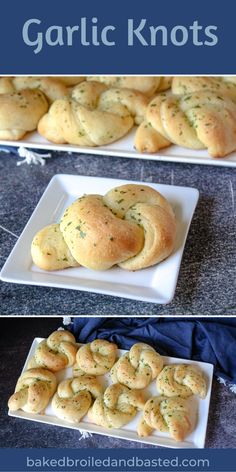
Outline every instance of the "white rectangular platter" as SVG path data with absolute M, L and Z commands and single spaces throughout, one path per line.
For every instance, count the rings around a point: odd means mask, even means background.
M 129 272 L 117 267 L 104 271 L 93 271 L 82 267 L 50 272 L 43 271 L 33 265 L 30 250 L 32 240 L 37 231 L 45 226 L 54 222 L 59 222 L 64 210 L 77 198 L 85 193 L 104 194 L 112 188 L 129 182 L 122 180 L 59 174 L 53 177 L 1 271 L 1 280 L 8 282 L 80 290 L 162 304 L 168 303 L 173 299 L 185 244 L 189 228 L 199 196 L 198 190 L 191 188 L 151 183 L 148 185 L 161 192 L 167 199 L 173 207 L 176 216 L 177 228 L 176 244 L 173 253 L 164 261 L 155 266 L 134 272 Z
M 156 154 L 138 153 L 134 148 L 134 138 L 136 130 L 135 128 L 128 133 L 128 135 L 113 143 L 105 146 L 93 147 L 82 147 L 66 144 L 60 145 L 51 143 L 37 133 L 38 132 L 28 133 L 21 141 L 10 141 L 0 140 L 0 145 L 13 146 L 18 147 L 22 146 L 27 148 L 48 150 L 49 151 L 62 151 L 66 152 L 91 154 L 105 156 L 103 157 L 114 156 L 135 159 L 135 158 L 166 162 L 176 162 L 192 164 L 202 164 L 215 166 L 236 167 L 236 152 L 231 154 L 227 157 L 223 158 L 211 158 L 206 150 L 193 150 L 176 146 L 174 145 L 162 150 Z
M 163 357 L 164 364 L 181 363 L 189 363 L 194 364 L 200 367 L 204 373 L 207 379 L 208 392 L 206 398 L 202 400 L 196 397 L 191 397 L 189 400 L 191 407 L 191 421 L 195 426 L 191 434 L 182 442 L 177 442 L 170 437 L 168 433 L 155 432 L 150 436 L 146 438 L 139 438 L 137 434 L 137 426 L 141 416 L 140 411 L 133 420 L 122 428 L 112 430 L 106 429 L 89 422 L 87 414 L 79 424 L 71 424 L 56 417 L 51 407 L 51 402 L 43 414 L 38 415 L 32 414 L 19 410 L 15 412 L 9 411 L 8 414 L 15 417 L 29 420 L 47 424 L 85 431 L 92 433 L 100 434 L 113 437 L 155 445 L 173 448 L 203 448 L 205 443 L 211 393 L 213 372 L 213 366 L 212 364 L 170 357 Z M 30 358 L 34 356 L 35 350 L 42 338 L 35 338 L 30 349 L 29 353 L 22 371 L 22 374 L 25 370 Z M 61 381 L 72 376 L 72 369 L 69 368 L 56 374 L 58 381 Z M 146 389 L 147 399 L 151 396 L 158 395 L 154 380 L 151 385 Z M 108 373 L 103 380 L 105 384 L 104 386 L 108 386 L 111 382 L 110 378 Z M 128 351 L 119 350 L 119 357 Z

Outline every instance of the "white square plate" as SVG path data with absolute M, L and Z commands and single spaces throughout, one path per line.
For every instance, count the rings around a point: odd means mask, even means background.
M 163 356 L 164 364 L 181 363 L 190 363 L 199 366 L 206 376 L 208 389 L 206 398 L 202 400 L 194 396 L 189 398 L 191 413 L 191 423 L 195 426 L 191 434 L 182 442 L 177 442 L 170 437 L 168 433 L 163 433 L 155 431 L 152 435 L 146 438 L 140 438 L 137 434 L 137 426 L 141 416 L 140 411 L 132 421 L 120 429 L 116 429 L 112 430 L 103 428 L 92 423 L 88 419 L 86 415 L 81 422 L 77 424 L 71 424 L 56 417 L 53 411 L 50 403 L 43 414 L 38 415 L 29 413 L 19 410 L 15 412 L 9 411 L 8 414 L 15 417 L 26 419 L 47 424 L 85 431 L 98 434 L 155 445 L 173 448 L 203 448 L 205 443 L 212 384 L 213 368 L 212 364 Z M 35 350 L 42 338 L 35 338 L 33 342 L 24 366 L 22 372 L 24 372 L 31 357 L 33 357 Z M 72 376 L 72 369 L 69 368 L 56 374 L 58 381 L 61 381 Z M 158 395 L 156 388 L 155 379 L 150 386 L 146 389 L 147 399 L 153 395 Z M 102 377 L 102 381 L 104 381 L 104 386 L 108 386 L 111 382 L 109 374 Z M 128 351 L 120 350 L 119 357 Z
M 191 221 L 199 196 L 198 190 L 191 188 L 148 183 L 148 185 L 161 192 L 171 204 L 175 212 L 177 223 L 177 232 L 175 248 L 171 256 L 164 261 L 155 266 L 134 272 L 129 272 L 117 267 L 104 271 L 93 271 L 82 267 L 50 272 L 41 270 L 33 265 L 30 250 L 32 240 L 37 231 L 51 223 L 59 221 L 66 207 L 81 195 L 91 193 L 104 194 L 112 188 L 129 182 L 123 180 L 58 174 L 53 177 L 33 213 L 29 221 L 17 242 L 1 271 L 1 279 L 7 282 L 63 288 L 93 292 L 150 302 L 162 304 L 168 303 L 173 299 L 185 243 Z

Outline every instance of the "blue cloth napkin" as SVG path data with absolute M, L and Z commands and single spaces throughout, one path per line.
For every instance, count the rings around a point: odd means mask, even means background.
M 219 376 L 231 382 L 236 383 L 236 318 L 226 318 L 216 319 L 209 318 L 205 319 L 199 318 L 189 319 L 154 317 L 156 318 L 89 318 L 83 317 L 81 318 L 74 318 L 72 324 L 68 327 L 74 334 L 78 342 L 85 343 L 100 338 L 115 342 L 119 348 L 128 349 L 136 342 L 145 342 L 153 346 L 160 354 L 212 363 L 215 367 L 215 375 Z
M 9 153 L 18 155 L 19 142 L 18 144 L 17 142 L 16 146 L 12 147 L 14 146 L 0 145 L 0 153 L 3 152 L 9 152 Z

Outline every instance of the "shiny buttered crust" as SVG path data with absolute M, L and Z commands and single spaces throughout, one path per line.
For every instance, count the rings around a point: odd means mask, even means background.
M 196 366 L 189 364 L 180 364 L 176 365 L 174 364 L 163 367 L 164 368 L 158 376 L 157 381 L 157 390 L 162 394 L 169 397 L 178 396 L 186 398 L 192 395 L 197 395 L 203 399 L 206 397 L 207 389 L 207 384 L 206 379 L 202 371 Z
M 103 391 L 103 387 L 99 382 L 96 377 L 85 375 L 78 378 L 70 378 L 63 381 L 59 384 L 57 391 L 52 400 L 52 408 L 57 417 L 63 420 L 73 423 L 78 423 L 87 412 L 92 403 L 92 401 L 102 395 Z
M 135 139 L 135 146 L 138 151 L 155 152 L 164 147 L 173 144 L 192 149 L 207 149 L 211 156 L 217 158 L 223 157 L 236 150 L 236 100 L 231 98 L 228 94 L 216 93 L 205 89 L 198 92 L 182 95 L 172 95 L 160 94 L 151 101 L 147 107 L 146 118 L 137 131 Z
M 144 389 L 154 380 L 161 371 L 163 367 L 163 361 L 161 356 L 150 346 L 144 343 L 138 343 L 133 345 L 129 352 L 119 359 L 113 367 L 111 371 L 111 376 L 113 383 L 118 382 L 132 389 Z
M 154 77 L 148 76 L 150 77 L 130 76 L 115 76 L 111 77 L 105 76 L 92 76 L 87 78 L 88 82 L 90 80 L 95 81 L 93 80 L 99 81 L 105 84 L 109 87 L 116 87 L 137 90 L 149 97 L 155 93 L 159 91 L 163 91 L 167 89 L 171 86 L 172 77 Z
M 105 270 L 130 258 L 140 252 L 143 246 L 143 230 L 134 221 L 130 220 L 122 219 L 116 216 L 106 204 L 106 200 L 102 196 L 96 195 L 90 195 L 81 198 L 74 202 L 67 210 L 63 216 L 60 224 L 60 228 L 65 241 L 69 248 L 74 258 L 82 265 L 88 268 L 96 270 Z
M 112 189 L 103 197 L 99 195 L 87 195 L 80 198 L 67 208 L 60 222 L 60 234 L 57 225 L 51 225 L 38 232 L 34 238 L 31 249 L 33 261 L 36 265 L 47 270 L 57 270 L 78 264 L 94 270 L 106 270 L 117 264 L 124 269 L 133 271 L 152 266 L 168 257 L 172 252 L 174 247 L 176 231 L 176 224 L 173 210 L 165 198 L 158 192 L 152 188 L 144 185 L 128 184 Z
M 38 366 L 46 367 L 47 368 L 54 372 L 56 372 L 71 366 L 74 364 L 78 348 L 73 334 L 68 331 L 61 330 L 53 332 L 46 340 L 39 343 L 36 349 L 34 357 L 29 361 L 28 368 Z
M 15 388 L 15 392 L 10 398 L 8 402 L 8 406 L 11 411 L 16 411 L 20 409 L 26 412 L 31 413 L 41 413 L 46 408 L 48 404 L 50 399 L 56 390 L 57 382 L 55 375 L 50 371 L 43 368 L 32 368 L 23 373 L 19 378 Z
M 74 375 L 81 375 L 81 373 L 85 373 L 93 375 L 101 375 L 105 374 L 110 371 L 116 360 L 117 354 L 117 347 L 114 343 L 110 343 L 109 341 L 101 339 L 96 339 L 90 343 L 86 344 L 79 348 L 76 357 L 76 363 L 74 367 Z
M 31 90 L 27 89 L 20 92 L 4 93 L 0 94 L 0 139 L 12 140 L 16 140 L 20 139 L 28 132 L 35 130 L 41 117 L 48 111 L 48 103 L 43 93 L 39 90 Z
M 144 409 L 145 402 L 142 392 L 137 390 L 131 390 L 126 387 L 119 384 L 112 384 L 105 390 L 104 395 L 97 398 L 91 408 L 89 409 L 88 414 L 90 421 L 105 428 L 119 428 L 128 423 L 135 417 L 138 411 Z
M 168 432 L 175 441 L 183 441 L 187 435 L 191 432 L 192 426 L 190 420 L 190 411 L 186 400 L 177 397 L 173 398 L 167 398 L 163 396 L 153 397 L 147 401 L 144 408 L 143 415 L 138 426 L 138 435 L 141 437 L 145 437 L 151 435 L 154 429 L 160 432 Z

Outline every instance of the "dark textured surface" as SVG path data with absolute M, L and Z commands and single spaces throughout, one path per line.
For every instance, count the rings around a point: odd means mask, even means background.
M 34 337 L 41 336 L 47 336 L 62 323 L 60 319 L 52 318 L 17 319 L 1 318 L 0 323 L 0 331 L 8 333 L 7 337 L 3 335 L 0 344 L 0 354 L 1 358 L 0 371 L 1 382 L 0 387 L 0 447 L 54 447 L 79 448 L 84 447 L 99 448 L 119 448 L 142 447 L 149 448 L 153 446 L 112 438 L 95 435 L 89 438 L 80 440 L 80 433 L 73 430 L 45 425 L 7 416 L 7 403 L 9 396 L 13 393 L 16 381 L 20 373 Z M 236 438 L 235 434 L 236 422 L 235 395 L 226 387 L 214 380 L 212 394 L 206 442 L 206 448 L 236 448 Z
M 236 264 L 235 249 L 235 207 L 234 193 L 236 186 L 235 170 L 231 168 L 164 163 L 134 159 L 113 158 L 74 154 L 55 153 L 45 166 L 16 166 L 17 157 L 0 153 L 0 180 L 1 194 L 0 199 L 0 225 L 19 236 L 52 176 L 57 173 L 64 173 L 138 180 L 199 188 L 200 200 L 190 230 L 185 249 L 175 296 L 171 304 L 164 306 L 75 291 L 1 283 L 1 314 L 33 314 L 114 315 L 236 315 L 235 288 L 235 268 Z M 0 227 L 0 264 L 2 267 L 17 239 Z

